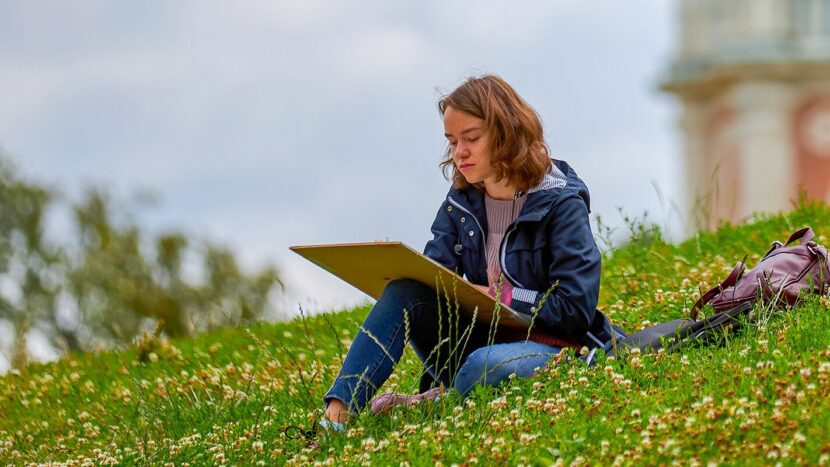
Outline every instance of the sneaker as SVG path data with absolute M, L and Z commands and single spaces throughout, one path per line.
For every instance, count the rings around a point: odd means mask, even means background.
M 388 392 L 376 397 L 371 404 L 371 411 L 376 414 L 381 413 L 385 413 L 396 407 L 411 407 L 425 400 L 436 402 L 443 393 L 442 388 L 437 387 L 420 394 L 410 395 Z
M 323 431 L 332 432 L 344 433 L 346 431 L 346 427 L 343 423 L 335 422 L 329 420 L 324 418 L 324 419 L 320 420 L 319 425 Z

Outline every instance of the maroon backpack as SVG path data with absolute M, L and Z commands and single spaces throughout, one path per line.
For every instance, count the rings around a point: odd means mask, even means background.
M 745 304 L 750 304 L 759 298 L 765 303 L 774 302 L 774 305 L 794 305 L 800 293 L 805 290 L 814 293 L 826 293 L 830 280 L 830 268 L 828 270 L 827 249 L 813 241 L 814 234 L 811 228 L 807 227 L 793 233 L 784 245 L 777 240 L 755 268 L 746 271 L 744 261 L 739 262 L 728 277 L 721 283 L 704 294 L 694 305 L 691 312 L 691 318 L 696 321 L 699 310 L 706 304 L 711 304 L 716 313 L 732 310 Z M 788 246 L 797 240 L 801 240 L 797 245 Z
M 826 248 L 813 242 L 814 232 L 809 228 L 804 228 L 792 234 L 785 244 L 776 241 L 754 269 L 746 271 L 744 261 L 738 263 L 725 281 L 704 294 L 693 306 L 691 319 L 682 318 L 652 326 L 630 335 L 611 341 L 604 346 L 608 355 L 621 355 L 635 348 L 645 352 L 653 352 L 659 349 L 674 350 L 696 343 L 716 342 L 725 331 L 739 329 L 741 325 L 741 316 L 749 312 L 757 299 L 775 306 L 795 304 L 801 292 L 826 293 L 830 282 Z M 697 316 L 701 308 L 710 302 L 716 312 L 698 321 Z M 799 244 L 792 246 L 787 246 L 799 239 Z

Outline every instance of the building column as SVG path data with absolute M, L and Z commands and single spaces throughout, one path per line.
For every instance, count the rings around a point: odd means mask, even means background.
M 684 100 L 682 115 L 678 124 L 684 135 L 684 147 L 683 163 L 685 183 L 684 198 L 682 202 L 685 225 L 683 229 L 686 235 L 691 235 L 702 228 L 706 228 L 708 222 L 706 210 L 701 204 L 706 193 L 706 182 L 708 178 L 706 173 L 705 146 L 705 109 L 701 103 L 688 100 Z
M 736 124 L 738 144 L 740 148 L 740 164 L 743 174 L 742 205 L 740 209 L 740 216 L 744 217 L 756 212 L 772 212 L 789 209 L 796 194 L 794 186 L 795 174 L 795 161 L 791 138 L 791 118 L 795 97 L 795 93 L 790 85 L 769 81 L 752 81 L 738 84 L 733 89 L 731 99 L 736 112 L 737 120 Z

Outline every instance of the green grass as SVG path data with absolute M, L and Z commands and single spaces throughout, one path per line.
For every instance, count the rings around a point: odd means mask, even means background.
M 71 355 L 55 363 L 33 365 L 0 378 L 0 464 L 64 462 L 75 465 L 117 465 L 324 464 L 396 464 L 405 460 L 414 465 L 494 463 L 539 465 L 558 464 L 778 463 L 811 464 L 830 462 L 830 319 L 826 298 L 812 297 L 792 311 L 775 312 L 765 327 L 753 326 L 723 338 L 721 345 L 687 349 L 681 353 L 636 355 L 625 362 L 603 358 L 590 370 L 578 363 L 547 367 L 534 378 L 513 380 L 501 388 L 478 388 L 467 400 L 454 396 L 384 416 L 360 415 L 345 434 L 321 434 L 313 442 L 301 435 L 322 416 L 320 399 L 336 374 L 342 357 L 369 307 L 286 322 L 223 330 L 186 340 L 168 341 L 150 336 L 134 349 Z M 794 211 L 699 235 L 677 246 L 664 242 L 659 232 L 630 221 L 631 243 L 605 254 L 600 306 L 614 322 L 629 330 L 686 315 L 698 295 L 721 280 L 746 253 L 752 267 L 773 241 L 782 239 L 801 226 L 812 225 L 824 245 L 830 207 L 804 203 Z M 410 349 L 383 390 L 413 391 L 417 386 L 421 366 Z

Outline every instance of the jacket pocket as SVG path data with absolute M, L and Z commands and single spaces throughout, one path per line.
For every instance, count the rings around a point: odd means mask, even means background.
M 505 265 L 511 275 L 521 282 L 525 288 L 537 289 L 539 284 L 544 284 L 547 272 L 545 265 L 547 246 L 547 241 L 542 235 L 536 235 L 532 232 L 523 232 L 518 229 L 510 238 L 506 250 Z

